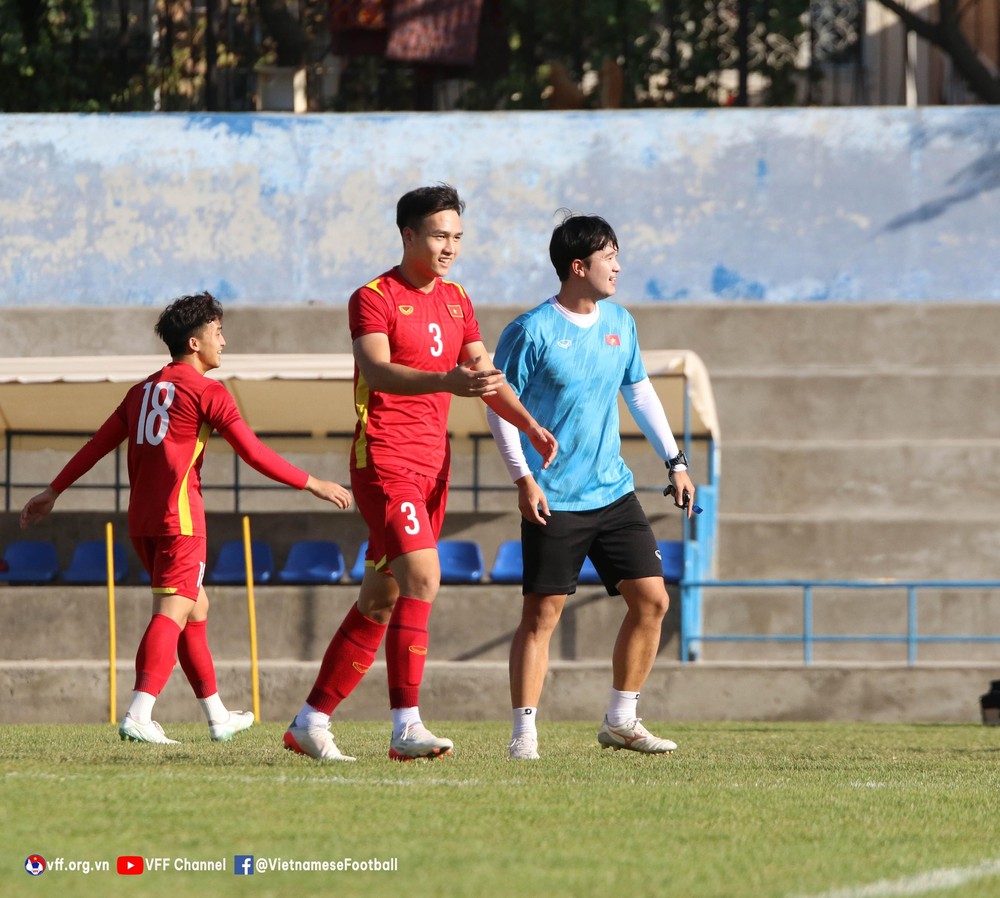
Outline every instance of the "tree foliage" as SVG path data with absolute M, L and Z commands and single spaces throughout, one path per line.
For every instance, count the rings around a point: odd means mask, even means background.
M 502 19 L 507 62 L 478 78 L 476 90 L 468 95 L 467 104 L 481 108 L 542 108 L 548 105 L 553 91 L 553 67 L 584 87 L 583 106 L 608 105 L 607 83 L 617 68 L 621 84 L 617 103 L 627 107 L 658 106 L 715 106 L 735 100 L 735 77 L 742 59 L 749 75 L 754 76 L 771 104 L 794 102 L 793 80 L 800 45 L 808 38 L 808 22 L 801 0 L 745 0 L 744 39 L 741 43 L 740 0 L 577 0 L 570 16 L 563 4 L 530 0 L 505 0 Z
M 476 63 L 470 70 L 394 63 L 380 56 L 347 56 L 336 99 L 313 108 L 361 111 L 430 108 L 434 87 L 451 83 L 451 104 L 468 109 L 537 109 L 554 107 L 714 106 L 749 102 L 784 106 L 805 101 L 811 72 L 802 70 L 813 4 L 804 0 L 576 0 L 571 4 L 549 0 L 485 0 Z M 41 0 L 0 0 L 0 111 L 162 110 L 253 109 L 254 69 L 261 61 L 285 66 L 318 65 L 329 45 L 324 0 Z M 919 16 L 896 0 L 878 0 L 898 15 L 905 27 L 941 48 L 977 95 L 986 102 L 1000 102 L 1000 80 L 983 63 L 962 32 L 960 0 L 938 0 L 936 19 Z
M 93 0 L 0 0 L 0 107 L 5 111 L 33 111 L 76 110 L 98 108 L 101 103 L 93 97 L 101 91 L 99 72 L 95 71 L 91 38 L 95 24 Z

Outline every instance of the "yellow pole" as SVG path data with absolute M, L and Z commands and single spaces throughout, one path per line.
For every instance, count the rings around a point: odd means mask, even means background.
M 110 521 L 106 523 L 106 548 L 107 582 L 109 627 L 109 719 L 112 724 L 117 722 L 116 708 L 117 704 L 116 689 L 116 625 L 114 575 L 113 527 Z
M 249 516 L 243 516 L 243 534 L 249 623 L 251 675 L 253 710 L 255 720 L 260 721 L 258 662 L 256 625 L 251 537 Z

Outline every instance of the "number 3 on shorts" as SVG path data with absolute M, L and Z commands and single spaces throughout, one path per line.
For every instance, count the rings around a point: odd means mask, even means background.
M 410 535 L 415 535 L 420 532 L 420 523 L 416 515 L 416 508 L 412 502 L 403 502 L 400 506 L 400 510 L 406 517 L 408 524 L 404 527 L 404 531 Z

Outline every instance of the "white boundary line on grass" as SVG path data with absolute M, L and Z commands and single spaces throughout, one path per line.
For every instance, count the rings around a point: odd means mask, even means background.
M 979 879 L 1000 875 L 1000 859 L 992 859 L 970 867 L 941 868 L 894 880 L 880 880 L 869 884 L 842 888 L 806 896 L 801 894 L 795 898 L 897 898 L 897 896 L 914 896 L 944 889 L 951 889 Z

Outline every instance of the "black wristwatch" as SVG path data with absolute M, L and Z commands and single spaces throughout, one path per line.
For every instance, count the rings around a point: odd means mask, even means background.
M 669 474 L 672 475 L 677 467 L 684 466 L 685 470 L 688 466 L 688 459 L 683 451 L 679 451 L 677 455 L 669 459 L 665 463 Z

